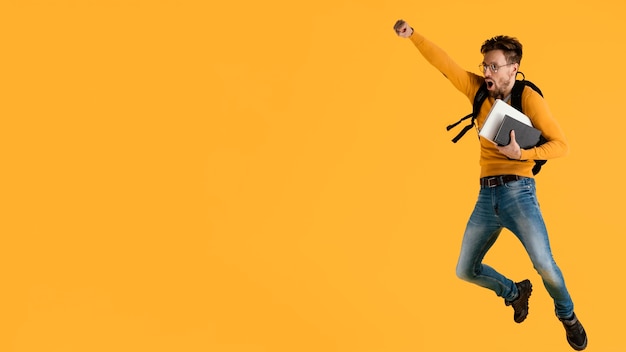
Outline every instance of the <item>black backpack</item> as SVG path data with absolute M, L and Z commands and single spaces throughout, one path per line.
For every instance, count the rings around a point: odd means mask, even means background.
M 475 126 L 475 120 L 484 101 L 485 101 L 489 94 L 485 83 L 483 83 L 477 92 L 474 98 L 472 112 L 453 124 L 446 127 L 448 131 L 467 119 L 471 117 L 471 121 L 469 125 L 465 126 L 461 132 L 451 141 L 455 143 L 459 141 L 471 128 Z M 518 72 L 523 76 L 523 80 L 516 80 L 511 95 L 511 106 L 523 113 L 521 101 L 522 93 L 525 86 L 529 86 L 543 97 L 541 90 L 533 83 L 525 79 L 522 72 Z M 535 165 L 532 171 L 534 175 L 538 174 L 542 167 L 548 160 L 535 160 Z M 542 145 L 548 141 L 542 136 L 541 136 L 537 146 Z

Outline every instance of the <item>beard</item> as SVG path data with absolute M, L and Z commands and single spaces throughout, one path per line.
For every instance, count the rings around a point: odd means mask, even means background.
M 498 82 L 497 88 L 491 91 L 489 91 L 490 96 L 495 99 L 499 99 L 504 100 L 506 92 L 505 89 L 509 86 L 510 82 L 510 80 L 506 80 Z

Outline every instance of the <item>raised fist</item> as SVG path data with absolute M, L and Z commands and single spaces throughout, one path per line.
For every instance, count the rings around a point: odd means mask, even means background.
M 413 28 L 408 25 L 404 20 L 400 19 L 394 25 L 394 30 L 398 36 L 405 38 L 407 38 L 411 36 L 413 32 Z

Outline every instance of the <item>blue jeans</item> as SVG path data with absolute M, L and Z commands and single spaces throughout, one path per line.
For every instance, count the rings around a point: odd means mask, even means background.
M 459 278 L 492 290 L 499 296 L 509 301 L 514 300 L 518 294 L 516 284 L 489 266 L 482 263 L 484 257 L 500 235 L 503 228 L 507 228 L 520 240 L 528 254 L 534 267 L 541 277 L 545 287 L 555 303 L 555 312 L 558 318 L 569 318 L 573 313 L 573 303 L 565 284 L 563 276 L 552 255 L 547 231 L 536 196 L 535 182 L 534 178 L 526 178 L 491 188 L 482 187 L 474 210 L 467 224 L 456 270 Z

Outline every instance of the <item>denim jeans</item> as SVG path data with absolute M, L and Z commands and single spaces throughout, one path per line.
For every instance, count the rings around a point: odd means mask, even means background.
M 457 266 L 457 276 L 462 279 L 494 291 L 496 295 L 510 301 L 517 297 L 517 288 L 514 282 L 482 262 L 487 252 L 496 241 L 503 228 L 507 228 L 520 240 L 528 254 L 534 267 L 541 277 L 545 287 L 554 301 L 556 315 L 561 318 L 569 318 L 573 313 L 573 303 L 565 284 L 563 276 L 552 255 L 547 231 L 536 196 L 535 182 L 533 178 L 525 178 L 492 188 L 482 187 L 474 210 L 467 224 L 462 243 L 462 247 Z

